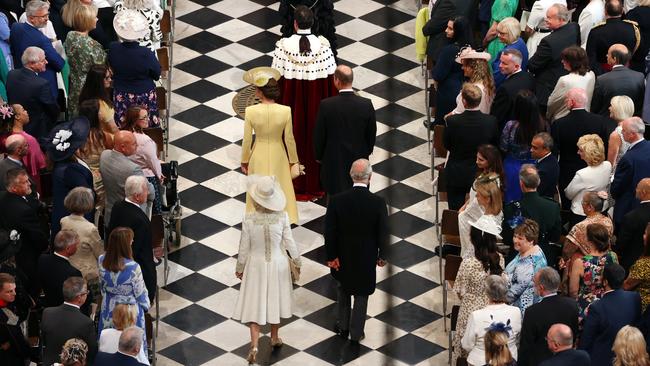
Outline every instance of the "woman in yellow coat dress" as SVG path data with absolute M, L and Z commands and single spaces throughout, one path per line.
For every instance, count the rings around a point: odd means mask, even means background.
M 286 205 L 285 210 L 288 214 L 291 223 L 298 223 L 298 212 L 290 169 L 293 164 L 298 164 L 298 156 L 294 138 L 290 107 L 274 103 L 281 97 L 277 81 L 280 75 L 276 70 L 266 67 L 249 70 L 244 76 L 244 80 L 256 86 L 256 95 L 262 102 L 246 108 L 245 115 L 244 137 L 242 144 L 242 151 L 241 166 L 244 174 L 268 176 L 274 176 L 280 185 L 286 198 Z M 254 212 L 253 202 L 247 193 L 246 202 L 246 212 Z M 252 132 L 255 131 L 255 140 L 252 144 Z

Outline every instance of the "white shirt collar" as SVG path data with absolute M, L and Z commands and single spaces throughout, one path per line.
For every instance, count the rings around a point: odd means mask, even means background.
M 536 161 L 539 163 L 540 162 L 552 154 L 553 153 L 549 151 L 548 153 Z
M 507 78 L 509 78 L 518 73 L 524 71 L 521 68 L 519 69 L 507 76 Z
M 20 165 L 20 166 L 24 166 L 23 165 L 22 161 L 18 160 L 15 159 L 8 155 L 7 154 L 7 159 L 8 159 Z
M 311 30 L 309 29 L 298 29 L 296 33 L 296 34 L 303 35 L 309 35 L 311 34 Z
M 67 261 L 69 261 L 69 258 L 62 255 L 56 252 L 53 252 L 54 255 L 64 259 Z
M 620 67 L 621 67 L 625 66 L 621 64 L 615 64 L 617 65 L 613 65 L 612 68 L 612 69 Z
M 640 201 L 641 204 L 645 203 L 649 203 L 650 201 L 650 200 L 643 200 L 645 201 Z
M 542 297 L 542 299 L 548 298 L 549 297 L 556 296 L 557 294 L 557 292 L 552 292 L 554 293 L 551 293 Z
M 355 91 L 351 88 L 346 88 L 348 89 L 341 89 L 340 88 L 339 93 L 344 92 L 353 92 Z
M 77 161 L 79 164 L 83 166 L 89 170 L 91 170 L 90 168 L 85 161 L 79 158 L 78 157 Z
M 632 143 L 630 143 L 630 145 L 628 149 L 628 150 L 632 148 L 635 145 L 644 140 L 644 138 L 642 137 L 636 141 Z
M 354 182 L 353 187 L 363 187 L 367 188 L 368 186 L 367 184 L 363 183 L 355 183 Z
M 64 304 L 70 306 L 74 307 L 78 309 L 80 309 L 80 305 L 79 307 L 78 305 L 67 302 L 64 302 Z
M 140 207 L 141 206 L 137 203 L 132 201 L 127 197 L 126 196 L 125 201 L 130 203 L 138 207 L 139 209 Z

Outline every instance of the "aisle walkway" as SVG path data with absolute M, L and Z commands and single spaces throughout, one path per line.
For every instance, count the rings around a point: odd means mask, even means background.
M 300 222 L 293 232 L 304 258 L 302 278 L 295 291 L 295 316 L 280 329 L 285 347 L 269 356 L 269 337 L 262 338 L 259 356 L 263 364 L 314 366 L 336 364 L 359 365 L 446 365 L 447 336 L 442 330 L 441 288 L 437 277 L 438 265 L 432 251 L 434 245 L 433 212 L 426 133 L 422 125 L 424 99 L 419 64 L 414 62 L 413 30 L 416 0 L 339 0 L 335 5 L 340 61 L 353 67 L 355 75 L 354 87 L 364 96 L 371 98 L 377 111 L 378 135 L 372 159 L 374 172 L 370 188 L 386 198 L 390 206 L 391 256 L 392 269 L 379 269 L 377 290 L 370 299 L 364 340 L 358 354 L 333 333 L 335 292 L 328 268 L 324 267 L 323 228 L 325 208 L 321 203 L 299 202 Z M 161 292 L 161 327 L 159 335 L 159 365 L 245 365 L 249 336 L 248 327 L 230 319 L 240 284 L 234 272 L 244 206 L 245 178 L 239 168 L 243 122 L 232 110 L 231 102 L 237 90 L 245 86 L 241 78 L 243 71 L 253 67 L 270 65 L 274 44 L 279 36 L 278 2 L 270 0 L 178 0 L 174 62 L 170 158 L 179 161 L 181 198 L 184 209 L 182 248 L 169 255 L 172 261 L 169 283 Z

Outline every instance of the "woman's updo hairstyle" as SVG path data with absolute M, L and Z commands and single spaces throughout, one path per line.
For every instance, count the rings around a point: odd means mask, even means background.
M 260 87 L 259 88 L 265 98 L 267 98 L 276 101 L 280 98 L 280 89 L 278 83 L 275 79 L 271 78 L 264 86 Z

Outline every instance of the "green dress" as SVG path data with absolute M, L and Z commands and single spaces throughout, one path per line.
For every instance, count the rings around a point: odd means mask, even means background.
M 70 69 L 69 81 L 68 104 L 68 109 L 70 117 L 78 115 L 78 104 L 80 92 L 85 82 L 86 76 L 91 67 L 95 64 L 104 64 L 106 61 L 106 54 L 101 45 L 96 41 L 86 34 L 74 31 L 70 31 L 67 36 L 64 45 Z
M 515 13 L 518 4 L 518 0 L 495 0 L 491 9 L 491 18 L 490 27 L 496 22 L 500 22 L 504 19 L 508 17 L 512 17 Z M 498 37 L 491 41 L 488 45 L 486 50 L 491 56 L 491 62 L 495 59 L 497 55 L 506 45 L 500 41 Z

